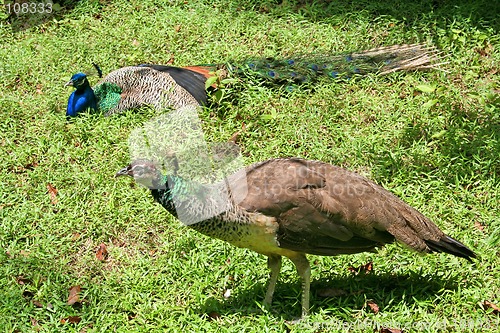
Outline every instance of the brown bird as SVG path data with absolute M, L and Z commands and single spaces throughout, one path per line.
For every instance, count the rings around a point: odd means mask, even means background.
M 247 248 L 268 256 L 268 266 L 271 271 L 269 283 L 264 302 L 270 306 L 281 266 L 281 257 L 285 256 L 292 260 L 302 281 L 302 317 L 309 313 L 310 267 L 306 254 L 329 256 L 371 251 L 378 247 L 396 240 L 419 252 L 445 252 L 470 260 L 476 257 L 475 253 L 458 241 L 446 235 L 428 218 L 379 185 L 353 172 L 324 162 L 293 158 L 268 160 L 248 166 L 243 172 L 238 172 L 215 184 L 201 184 L 173 175 L 163 175 L 152 161 L 137 160 L 118 172 L 116 176 L 128 175 L 151 190 L 154 199 L 170 212 L 192 228 L 210 237 L 218 238 L 239 247 Z M 227 193 L 226 199 L 221 193 Z

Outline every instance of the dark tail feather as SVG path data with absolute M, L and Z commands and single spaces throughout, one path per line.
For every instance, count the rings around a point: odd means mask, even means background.
M 476 258 L 476 254 L 462 243 L 448 236 L 446 236 L 438 241 L 428 240 L 424 240 L 427 245 L 432 251 L 439 252 L 443 252 L 467 259 L 468 261 L 472 262 L 471 258 Z

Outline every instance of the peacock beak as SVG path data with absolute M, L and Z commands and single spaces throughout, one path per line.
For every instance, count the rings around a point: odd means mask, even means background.
M 64 86 L 66 87 L 69 86 L 74 86 L 74 84 L 73 80 L 68 81 Z
M 121 176 L 129 176 L 133 177 L 131 165 L 128 165 L 128 166 L 120 170 L 115 174 L 115 178 Z

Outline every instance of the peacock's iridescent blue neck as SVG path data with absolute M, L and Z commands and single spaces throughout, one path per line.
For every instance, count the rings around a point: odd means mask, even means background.
M 67 107 L 66 116 L 71 117 L 77 116 L 79 113 L 84 111 L 88 109 L 97 110 L 97 100 L 94 92 L 87 80 L 82 85 L 77 87 L 77 88 L 70 96 L 68 100 L 68 105 Z

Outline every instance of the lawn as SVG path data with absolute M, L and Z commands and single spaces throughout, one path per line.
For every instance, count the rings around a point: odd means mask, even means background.
M 0 327 L 5 332 L 338 332 L 398 332 L 498 332 L 500 296 L 500 99 L 499 95 L 500 7 L 493 1 L 391 1 L 276 1 L 84 0 L 76 2 L 64 1 L 50 15 L 28 14 L 19 18 L 0 14 L 0 189 Z M 119 67 L 142 63 L 171 63 L 180 66 L 241 60 L 250 57 L 277 57 L 281 55 L 354 51 L 373 47 L 421 41 L 442 50 L 442 70 L 402 73 L 300 87 L 291 92 L 243 80 L 225 88 L 225 100 L 199 113 L 207 142 L 226 142 L 237 132 L 245 164 L 275 157 L 295 156 L 338 164 L 376 181 L 431 218 L 444 232 L 468 245 L 480 257 L 473 263 L 447 255 L 419 255 L 398 244 L 390 244 L 378 252 L 334 257 L 312 256 L 311 315 L 298 323 L 290 322 L 300 314 L 300 285 L 292 262 L 285 260 L 271 310 L 261 309 L 268 275 L 265 257 L 204 236 L 185 227 L 153 201 L 148 191 L 129 180 L 115 179 L 113 175 L 130 161 L 128 136 L 159 112 L 149 109 L 109 117 L 88 113 L 69 121 L 64 117 L 67 99 L 72 89 L 63 86 L 75 72 L 90 70 L 94 61 L 107 73 Z M 372 270 L 353 271 L 373 261 Z M 97 83 L 98 76 L 90 76 L 91 85 Z M 103 243 L 107 250 L 107 257 L 99 249 Z

